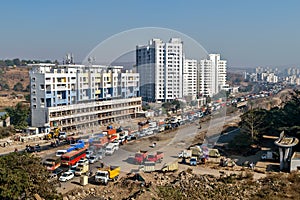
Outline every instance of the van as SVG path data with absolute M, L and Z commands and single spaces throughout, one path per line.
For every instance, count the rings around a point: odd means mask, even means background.
M 105 153 L 107 155 L 111 155 L 117 150 L 119 150 L 115 147 L 118 146 L 118 143 L 110 143 L 106 146 Z
M 105 153 L 105 155 L 112 155 L 114 152 L 115 151 L 113 146 L 109 146 L 109 144 L 106 148 Z
M 64 154 L 67 153 L 67 150 L 57 150 L 56 152 L 56 156 L 59 157 L 60 157 Z

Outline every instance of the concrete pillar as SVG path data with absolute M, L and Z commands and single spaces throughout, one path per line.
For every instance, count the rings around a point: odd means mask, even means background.
M 283 170 L 284 166 L 283 154 L 283 150 L 280 146 L 279 148 L 280 160 L 280 170 Z
M 284 170 L 288 170 L 289 162 L 288 163 L 290 152 L 291 152 L 290 148 L 285 148 L 284 157 Z
M 292 154 L 292 147 L 290 147 L 289 154 L 289 162 L 291 160 Z

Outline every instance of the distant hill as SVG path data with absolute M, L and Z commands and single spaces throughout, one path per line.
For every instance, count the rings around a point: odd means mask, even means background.
M 13 90 L 13 89 L 16 84 L 19 83 L 22 85 L 24 90 L 26 89 L 30 82 L 29 77 L 29 71 L 28 67 L 1 67 L 0 70 L 0 93 L 8 93 L 17 92 Z M 17 91 L 20 92 L 22 91 Z M 8 89 L 7 87 L 8 85 Z

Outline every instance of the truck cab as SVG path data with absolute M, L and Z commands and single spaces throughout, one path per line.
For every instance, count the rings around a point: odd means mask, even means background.
M 117 180 L 120 173 L 120 167 L 118 166 L 112 166 L 108 169 L 100 169 L 96 172 L 95 177 L 95 181 L 106 185 L 108 184 L 108 181 L 113 181 Z
M 192 166 L 196 166 L 197 164 L 197 157 L 191 157 L 190 160 L 190 165 Z

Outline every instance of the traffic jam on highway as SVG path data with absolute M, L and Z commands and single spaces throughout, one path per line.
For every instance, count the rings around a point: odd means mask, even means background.
M 43 163 L 50 172 L 49 181 L 56 180 L 63 182 L 68 182 L 76 177 L 83 177 L 93 178 L 94 182 L 106 184 L 110 181 L 118 178 L 120 171 L 120 166 L 104 166 L 102 159 L 107 156 L 111 156 L 117 152 L 121 145 L 125 145 L 129 142 L 135 140 L 145 137 L 149 137 L 159 133 L 178 128 L 184 124 L 197 123 L 199 119 L 209 115 L 229 104 L 238 107 L 237 105 L 250 99 L 266 97 L 276 93 L 277 91 L 268 92 L 264 90 L 258 94 L 249 94 L 245 96 L 232 99 L 225 102 L 221 99 L 210 104 L 200 110 L 192 111 L 182 114 L 177 114 L 162 120 L 146 120 L 138 123 L 139 130 L 131 130 L 130 127 L 123 127 L 115 128 L 111 126 L 107 126 L 105 131 L 98 133 L 94 133 L 87 136 L 68 136 L 63 132 L 58 134 L 58 139 L 49 146 L 45 147 L 35 146 L 26 147 L 26 152 L 39 152 L 51 148 L 56 148 L 57 146 L 69 144 L 69 146 L 62 150 L 57 150 L 55 155 L 45 158 Z M 182 150 L 177 157 L 182 159 L 182 163 L 188 164 L 192 166 L 201 162 L 205 163 L 208 157 L 220 157 L 219 149 L 211 149 L 206 146 L 196 146 L 198 145 Z M 146 151 L 137 151 L 134 156 L 134 164 L 142 166 L 138 169 L 148 172 L 155 171 L 155 163 L 161 163 L 164 157 L 164 152 L 156 151 L 153 155 Z M 178 169 L 178 163 L 171 163 L 162 167 L 161 171 L 173 171 Z M 92 172 L 96 167 L 97 171 L 93 174 Z M 156 144 L 155 142 L 151 145 L 154 148 Z M 60 138 L 61 133 L 64 136 Z
M 120 166 L 104 166 L 102 159 L 107 156 L 110 156 L 118 152 L 120 145 L 126 145 L 126 143 L 146 137 L 152 136 L 156 134 L 165 132 L 169 130 L 176 129 L 185 124 L 194 123 L 201 118 L 211 113 L 211 110 L 216 110 L 220 108 L 220 104 L 216 103 L 213 107 L 177 115 L 161 120 L 156 121 L 152 120 L 146 120 L 138 123 L 139 130 L 132 130 L 128 127 L 123 127 L 115 128 L 111 126 L 107 126 L 104 132 L 91 134 L 87 137 L 73 136 L 67 137 L 64 141 L 69 143 L 69 146 L 62 150 L 61 149 L 56 151 L 55 155 L 44 158 L 43 164 L 45 165 L 50 172 L 49 181 L 58 180 L 61 182 L 68 182 L 76 177 L 86 177 L 90 179 L 92 178 L 94 182 L 106 184 L 110 181 L 118 178 L 120 171 Z M 146 151 L 137 151 L 134 156 L 134 161 L 136 165 L 141 165 L 140 170 L 147 172 L 155 171 L 155 163 L 161 163 L 164 157 L 164 153 L 159 151 L 152 154 Z M 206 157 L 212 153 L 199 147 L 193 149 L 189 150 L 189 153 L 185 150 L 178 154 L 178 157 L 183 159 L 183 161 L 191 160 L 188 164 L 195 165 L 195 160 L 200 160 Z M 160 169 L 163 171 L 174 171 L 178 169 L 178 163 L 171 163 Z M 97 171 L 93 173 L 92 172 L 95 167 Z M 152 145 L 153 149 L 156 144 L 155 142 Z M 218 151 L 214 154 L 218 156 Z

